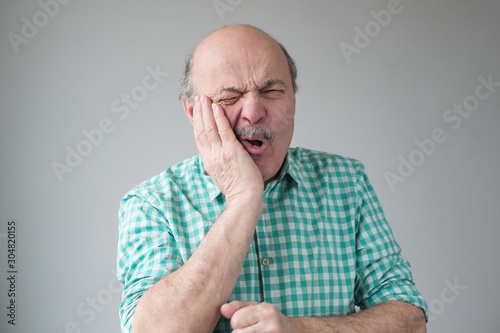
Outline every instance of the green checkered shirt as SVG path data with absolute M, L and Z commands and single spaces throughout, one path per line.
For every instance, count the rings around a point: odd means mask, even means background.
M 268 185 L 264 192 L 264 209 L 238 279 L 229 300 L 248 300 L 271 303 L 288 316 L 339 316 L 355 313 L 355 307 L 368 308 L 389 300 L 399 300 L 408 302 L 427 311 L 426 303 L 414 286 L 410 265 L 401 255 L 401 251 L 384 216 L 382 209 L 361 163 L 341 156 L 299 148 L 290 148 L 285 169 L 279 178 Z M 226 199 L 205 173 L 199 155 L 173 166 L 130 191 L 122 200 L 119 215 L 118 278 L 124 287 L 120 311 L 122 331 L 129 332 L 136 304 L 143 294 L 163 277 L 175 271 L 187 261 L 224 209 Z M 231 332 L 229 321 L 222 317 L 213 332 Z

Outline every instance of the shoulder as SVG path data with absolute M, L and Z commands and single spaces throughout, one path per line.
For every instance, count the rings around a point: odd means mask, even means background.
M 201 169 L 199 156 L 195 156 L 171 166 L 165 170 L 142 182 L 126 193 L 122 200 L 132 197 L 140 197 L 148 201 L 153 204 L 157 203 L 166 197 L 170 197 L 175 196 L 175 193 L 187 191 L 194 178 L 197 178 L 200 169 Z
M 333 200 L 337 202 L 344 202 L 346 207 L 351 203 L 355 205 L 359 205 L 366 191 L 371 189 L 363 163 L 356 159 L 336 154 L 297 147 L 289 149 L 288 162 L 288 174 L 299 184 L 301 191 L 309 193 L 316 193 L 321 200 L 325 195 Z
M 304 173 L 308 173 L 309 175 L 318 173 L 323 175 L 332 174 L 342 177 L 348 176 L 359 177 L 365 173 L 365 169 L 363 163 L 356 159 L 322 151 L 313 150 L 300 147 L 289 148 L 289 159 L 290 163 L 295 165 L 297 169 Z

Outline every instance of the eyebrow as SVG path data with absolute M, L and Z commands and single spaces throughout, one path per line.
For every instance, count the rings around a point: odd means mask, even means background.
M 274 85 L 279 85 L 283 87 L 284 89 L 286 86 L 286 85 L 282 80 L 278 79 L 269 79 L 267 80 L 266 80 L 262 86 L 263 87 L 258 87 L 260 91 L 261 90 L 262 90 L 270 87 Z
M 214 95 L 214 98 L 219 96 L 225 93 L 234 93 L 241 94 L 245 93 L 245 89 L 243 87 L 231 86 L 226 86 L 217 90 Z M 286 85 L 282 80 L 278 79 L 267 79 L 262 85 L 257 87 L 258 90 L 262 90 L 270 87 L 274 85 L 278 85 L 283 87 L 285 89 Z
M 221 94 L 230 92 L 231 93 L 243 93 L 244 91 L 245 90 L 241 87 L 231 86 L 226 86 L 221 88 L 216 91 L 215 96 L 220 96 Z

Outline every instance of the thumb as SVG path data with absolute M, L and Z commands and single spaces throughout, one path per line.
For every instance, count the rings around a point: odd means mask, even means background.
M 220 309 L 221 314 L 227 319 L 231 319 L 234 314 L 235 313 L 239 310 L 248 306 L 259 304 L 257 302 L 249 301 L 231 301 L 233 302 L 223 304 Z

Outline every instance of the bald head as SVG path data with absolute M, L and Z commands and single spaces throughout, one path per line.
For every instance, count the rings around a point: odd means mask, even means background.
M 273 38 L 263 31 L 253 26 L 249 25 L 238 24 L 223 27 L 208 35 L 197 47 L 194 52 L 195 57 L 197 53 L 201 53 L 213 50 L 213 47 L 218 48 L 237 48 L 250 46 L 253 44 L 262 47 L 270 46 L 277 49 L 279 47 L 277 43 Z
M 291 87 L 295 93 L 297 90 L 296 80 L 297 72 L 295 64 L 284 47 L 268 34 L 261 30 L 253 26 L 249 25 L 238 24 L 223 27 L 210 34 L 198 45 L 193 53 L 187 60 L 183 80 L 181 86 L 181 98 L 185 100 L 192 100 L 196 94 L 206 94 L 206 91 L 198 92 L 197 80 L 203 79 L 207 80 L 217 72 L 226 71 L 238 71 L 242 68 L 254 68 L 263 65 L 267 60 L 272 59 L 276 65 L 285 66 Z

